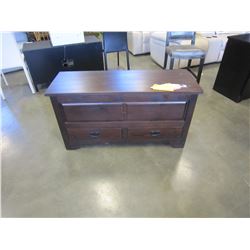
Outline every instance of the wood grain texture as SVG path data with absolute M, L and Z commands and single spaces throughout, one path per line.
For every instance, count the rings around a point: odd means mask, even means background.
M 169 82 L 173 83 L 186 84 L 188 88 L 183 88 L 175 91 L 175 93 L 202 93 L 202 90 L 191 73 L 183 69 L 179 69 L 175 70 L 134 70 L 126 71 L 122 70 L 100 71 L 88 71 L 66 72 L 59 72 L 45 93 L 46 96 L 65 94 L 67 95 L 72 94 L 89 94 L 94 93 L 95 95 L 99 93 L 147 93 L 162 92 L 153 90 L 149 87 L 155 84 L 161 84 Z
M 83 145 L 111 143 L 168 143 L 175 147 L 183 147 L 185 142 L 195 106 L 197 95 L 202 92 L 201 88 L 195 81 L 188 71 L 182 70 L 164 71 L 166 70 L 154 71 L 145 71 L 121 71 L 89 72 L 70 72 L 73 74 L 59 74 L 60 76 L 55 79 L 45 94 L 51 97 L 53 106 L 65 145 L 67 149 L 74 149 Z M 150 87 L 153 81 L 160 83 L 172 81 L 183 84 L 185 76 L 187 86 L 186 90 L 170 92 L 152 91 Z

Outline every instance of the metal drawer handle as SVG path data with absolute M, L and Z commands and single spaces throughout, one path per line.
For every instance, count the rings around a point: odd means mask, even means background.
M 150 131 L 150 135 L 153 137 L 157 137 L 160 136 L 160 131 L 158 130 L 156 131 Z
M 90 132 L 90 137 L 94 138 L 98 138 L 100 136 L 100 132 L 98 131 L 93 131 L 95 132 Z

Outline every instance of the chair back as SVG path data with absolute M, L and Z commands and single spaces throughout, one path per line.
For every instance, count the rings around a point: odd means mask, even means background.
M 122 51 L 128 51 L 127 38 L 127 32 L 103 32 L 103 48 L 105 53 L 117 52 Z
M 180 40 L 190 40 L 192 45 L 194 45 L 195 41 L 195 32 L 185 31 L 183 32 L 167 32 L 166 46 L 168 46 L 171 41 Z

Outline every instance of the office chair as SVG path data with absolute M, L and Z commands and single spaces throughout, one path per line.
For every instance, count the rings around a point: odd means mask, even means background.
M 199 84 L 202 72 L 205 59 L 206 52 L 198 47 L 195 46 L 195 32 L 167 32 L 166 43 L 166 48 L 164 64 L 164 68 L 166 68 L 167 62 L 168 57 L 170 57 L 170 69 L 173 69 L 174 63 L 174 59 L 184 59 L 188 60 L 188 63 L 187 70 L 189 70 L 197 80 Z M 190 68 L 192 60 L 193 59 L 200 59 L 199 70 L 197 76 Z M 192 44 L 188 45 L 170 45 L 170 42 L 173 42 L 177 40 L 190 40 Z
M 124 51 L 126 52 L 127 68 L 129 71 L 130 67 L 129 60 L 129 56 L 127 40 L 127 32 L 103 32 L 103 44 L 104 58 L 104 62 L 105 70 L 109 69 L 108 68 L 107 61 L 107 53 L 112 53 L 117 52 L 117 63 L 119 67 L 119 52 Z

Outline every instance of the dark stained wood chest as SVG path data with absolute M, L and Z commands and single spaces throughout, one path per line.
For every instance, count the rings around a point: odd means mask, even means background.
M 147 142 L 162 143 L 168 143 L 175 147 L 183 147 L 185 142 L 198 94 L 203 93 L 195 79 L 187 70 L 181 69 L 176 70 L 135 70 L 125 71 L 121 70 L 99 71 L 61 72 L 57 75 L 47 90 L 45 95 L 50 96 L 53 107 L 64 142 L 67 149 L 73 149 L 78 148 L 83 145 L 105 143 L 143 143 Z M 188 87 L 171 92 L 155 91 L 149 87 L 156 83 L 160 84 L 168 82 L 184 84 Z

